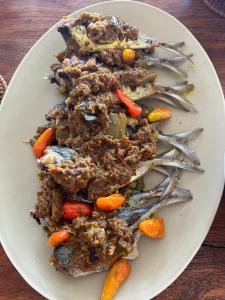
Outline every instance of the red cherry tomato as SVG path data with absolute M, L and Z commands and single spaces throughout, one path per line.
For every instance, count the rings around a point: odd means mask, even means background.
M 78 217 L 88 216 L 89 218 L 92 214 L 92 212 L 93 208 L 89 205 L 85 203 L 77 202 L 65 202 L 63 205 L 63 218 L 66 219 L 71 220 Z

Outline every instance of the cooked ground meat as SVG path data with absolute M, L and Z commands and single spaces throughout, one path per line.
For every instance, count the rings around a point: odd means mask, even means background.
M 139 33 L 138 29 L 134 26 L 132 26 L 126 23 L 125 24 L 124 22 L 123 27 L 124 34 L 127 39 L 136 40 L 138 37 Z
M 51 82 L 56 83 L 59 87 L 60 92 L 70 95 L 71 101 L 75 104 L 84 98 L 92 94 L 102 93 L 114 88 L 118 83 L 115 76 L 111 73 L 109 69 L 104 67 L 96 62 L 93 58 L 85 60 L 80 60 L 77 56 L 73 56 L 69 59 L 65 58 L 60 64 L 53 64 L 51 67 L 53 73 L 50 77 Z
M 137 132 L 138 133 L 134 133 L 131 138 L 135 146 L 141 147 L 140 151 L 141 153 L 141 160 L 146 160 L 154 158 L 156 155 L 157 150 L 156 146 L 157 136 L 154 126 L 148 124 L 146 125 L 141 127 Z
M 81 100 L 91 94 L 103 93 L 108 91 L 108 82 L 113 78 L 112 74 L 108 71 L 102 71 L 100 70 L 99 72 L 91 73 L 82 76 L 76 81 L 76 85 L 72 91 L 71 90 L 70 96 L 73 102 L 77 103 L 77 101 Z
M 134 240 L 132 232 L 127 226 L 126 222 L 117 218 L 107 218 L 106 216 L 99 219 L 93 220 L 88 220 L 85 218 L 78 218 L 73 221 L 70 229 L 72 234 L 70 239 L 64 245 L 64 254 L 67 254 L 68 260 L 62 259 L 62 251 L 56 251 L 51 260 L 56 264 L 59 269 L 68 269 L 68 261 L 70 261 L 73 268 L 79 268 L 84 271 L 90 271 L 95 269 L 99 265 L 112 262 L 120 257 L 128 255 L 133 249 L 133 244 Z M 68 248 L 72 251 L 67 251 Z
M 81 152 L 84 156 L 88 154 L 98 166 L 96 178 L 90 181 L 88 188 L 88 195 L 90 199 L 95 199 L 101 196 L 107 196 L 114 192 L 122 186 L 128 183 L 130 179 L 135 173 L 136 166 L 140 160 L 151 159 L 156 155 L 156 146 L 155 141 L 153 138 L 151 129 L 149 128 L 139 145 L 135 137 L 132 143 L 127 137 L 122 138 L 124 139 L 116 140 L 109 136 L 103 135 L 98 135 L 82 145 Z M 118 149 L 124 149 L 124 154 L 122 157 L 118 156 Z
M 45 115 L 47 121 L 52 122 L 56 120 L 57 118 L 64 119 L 62 118 L 66 118 L 67 114 L 67 111 L 65 102 L 61 102 L 63 103 L 56 104 L 46 115 L 46 117 Z
M 102 68 L 96 64 L 94 59 L 90 59 L 86 61 L 82 60 L 77 57 L 73 55 L 71 58 L 64 58 L 61 62 L 57 64 L 53 64 L 50 69 L 54 72 L 53 73 L 50 77 L 51 82 L 54 83 L 58 83 L 60 92 L 65 93 L 70 93 L 73 88 L 77 86 L 77 79 L 82 76 L 92 72 L 96 72 L 98 70 Z
M 82 145 L 81 153 L 85 156 L 89 153 L 88 156 L 89 154 L 96 163 L 100 160 L 99 159 L 104 160 L 104 154 L 108 153 L 113 153 L 117 144 L 117 140 L 116 140 L 111 137 L 106 135 L 101 134 L 94 137 L 90 140 L 86 142 Z
M 74 52 L 71 50 L 67 48 L 66 49 L 56 54 L 56 57 L 59 62 L 63 62 L 63 60 L 67 58 L 67 59 L 73 56 Z
M 151 141 L 156 141 L 157 137 L 157 134 L 154 125 L 149 124 L 147 120 L 148 119 L 142 119 L 142 127 L 141 125 L 137 132 L 133 134 L 130 138 L 134 141 L 135 145 L 142 145 Z
M 128 64 L 124 62 L 122 57 L 123 49 L 118 49 L 114 48 L 116 49 L 103 50 L 95 54 L 95 57 L 96 55 L 98 61 L 107 65 L 119 68 L 126 70 L 127 65 Z M 146 64 L 143 60 L 144 53 L 145 54 L 150 52 L 150 50 L 149 49 L 142 51 L 144 50 L 140 50 L 136 49 L 135 52 L 135 59 L 134 61 L 129 63 L 129 66 L 132 67 L 136 67 L 143 66 L 143 68 Z
M 75 106 L 69 104 L 68 116 L 68 120 L 70 132 L 70 138 L 78 138 L 78 143 L 81 139 L 85 141 L 96 135 L 100 132 L 105 133 L 109 125 L 108 108 L 110 103 L 110 99 L 108 94 L 101 94 L 97 96 L 90 95 L 88 98 L 84 98 L 80 103 Z
M 98 57 L 100 61 L 108 65 L 113 66 L 121 66 L 123 65 L 122 56 L 122 51 L 124 50 L 118 49 L 114 49 L 112 50 L 105 50 L 98 53 Z
M 148 82 L 152 82 L 155 77 L 153 73 L 150 71 L 146 69 L 142 68 L 134 68 L 134 69 L 126 71 L 119 71 L 114 73 L 114 75 L 120 83 L 122 85 L 130 86 L 132 88 L 142 85 Z
M 56 183 L 48 172 L 43 171 L 39 175 L 40 182 L 41 184 L 40 191 L 38 192 L 37 203 L 35 207 L 35 213 L 36 217 L 40 218 L 45 219 L 45 220 L 49 226 L 56 226 L 62 216 L 62 212 L 63 194 L 61 189 L 59 185 Z
M 121 139 L 115 139 L 112 137 L 107 135 L 101 134 L 96 135 L 89 139 L 80 146 L 79 153 L 70 160 L 63 160 L 59 163 L 57 163 L 57 172 L 51 173 L 52 176 L 57 184 L 61 186 L 66 191 L 76 193 L 82 190 L 86 189 L 89 200 L 95 200 L 101 196 L 107 196 L 117 191 L 122 186 L 128 183 L 135 172 L 137 164 L 142 160 L 152 159 L 156 153 L 156 138 L 153 127 L 150 125 L 141 127 L 130 139 L 124 135 Z
M 88 186 L 88 195 L 89 199 L 93 199 L 94 200 L 102 196 L 107 196 L 114 193 L 122 186 L 128 183 L 131 177 L 131 176 L 135 174 L 135 172 L 134 168 L 121 165 L 121 164 L 117 163 L 116 165 L 115 163 L 113 170 L 106 170 L 98 169 L 98 172 L 96 178 L 92 180 Z
M 107 20 L 98 20 L 100 21 L 93 22 L 88 25 L 86 29 L 87 34 L 90 39 L 94 42 L 100 44 L 112 43 L 112 42 L 118 38 L 118 34 L 115 30 L 115 26 L 112 24 Z
M 99 20 L 100 18 L 101 20 L 101 15 L 96 13 L 93 13 L 83 12 L 79 15 L 81 16 L 76 20 L 75 24 L 77 25 L 81 25 L 88 26 L 91 22 L 95 22 Z
M 62 161 L 58 167 L 57 172 L 53 174 L 52 175 L 55 181 L 56 182 L 63 187 L 66 191 L 75 193 L 83 189 L 87 188 L 90 179 L 94 177 L 96 173 L 96 167 L 93 163 L 90 157 L 84 157 L 86 158 L 79 157 L 75 157 L 74 160 L 76 161 L 66 160 Z
M 88 197 L 93 200 L 101 196 L 106 196 L 116 191 L 122 186 L 128 183 L 131 178 L 135 173 L 136 166 L 142 160 L 152 159 L 156 154 L 156 134 L 153 126 L 148 124 L 147 119 L 140 119 L 137 131 L 126 136 L 126 132 L 119 139 L 106 134 L 109 127 L 109 109 L 112 104 L 111 93 L 106 94 L 90 95 L 90 98 L 85 98 L 76 105 L 67 100 L 67 107 L 63 104 L 58 105 L 48 113 L 47 119 L 56 129 L 56 137 L 58 144 L 67 146 L 80 148 L 80 155 L 77 156 L 75 161 L 63 161 L 60 165 L 59 172 L 52 175 L 55 181 L 67 191 L 75 193 L 83 189 L 87 190 Z
M 122 19 L 112 16 L 104 16 L 96 14 L 93 14 L 85 12 L 80 15 L 80 18 L 72 25 L 82 25 L 86 27 L 87 34 L 92 41 L 99 44 L 110 43 L 117 39 L 123 40 L 124 38 L 133 40 L 137 39 L 139 33 L 137 28 L 124 22 Z

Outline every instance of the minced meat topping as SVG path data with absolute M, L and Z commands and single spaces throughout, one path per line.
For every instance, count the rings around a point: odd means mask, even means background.
M 58 86 L 59 91 L 66 97 L 63 102 L 54 106 L 46 115 L 46 124 L 38 128 L 37 133 L 31 141 L 32 146 L 47 128 L 54 128 L 54 138 L 51 145 L 45 149 L 44 155 L 38 161 L 40 169 L 40 187 L 35 208 L 31 215 L 37 220 L 41 220 L 48 234 L 66 228 L 70 234 L 68 239 L 55 247 L 52 261 L 58 270 L 70 273 L 72 268 L 78 268 L 86 272 L 91 271 L 102 264 L 110 264 L 117 259 L 132 252 L 134 240 L 133 233 L 125 221 L 116 217 L 114 213 L 103 213 L 96 206 L 96 200 L 100 197 L 104 197 L 116 193 L 124 193 L 125 196 L 131 194 L 137 183 L 129 184 L 131 179 L 135 175 L 138 164 L 142 161 L 153 159 L 156 155 L 156 148 L 157 136 L 154 126 L 148 122 L 146 116 L 149 110 L 144 110 L 138 118 L 132 118 L 126 106 L 117 96 L 116 89 L 126 87 L 135 92 L 136 88 L 152 82 L 153 75 L 147 68 L 124 66 L 122 59 L 122 49 L 103 50 L 95 54 L 80 54 L 78 45 L 71 36 L 73 26 L 83 26 L 89 39 L 96 44 L 108 44 L 116 40 L 136 40 L 138 36 L 138 30 L 133 26 L 127 24 L 119 18 L 101 16 L 97 14 L 82 13 L 80 17 L 68 25 L 64 25 L 59 28 L 67 44 L 67 49 L 57 55 L 58 62 L 51 66 L 50 81 Z M 64 203 L 73 203 L 77 202 L 86 203 L 92 207 L 92 215 L 88 217 L 81 217 L 70 219 L 64 218 Z

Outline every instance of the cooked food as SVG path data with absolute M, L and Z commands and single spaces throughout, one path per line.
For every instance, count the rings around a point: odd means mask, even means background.
M 75 277 L 79 277 L 107 269 L 113 266 L 105 282 L 102 299 L 111 299 L 122 281 L 128 276 L 130 268 L 126 260 L 136 258 L 138 254 L 138 242 L 141 234 L 154 238 L 163 238 L 165 231 L 164 220 L 153 215 L 160 207 L 171 204 L 191 200 L 193 196 L 189 190 L 178 187 L 179 179 L 183 170 L 195 172 L 203 172 L 199 159 L 194 151 L 187 143 L 191 139 L 196 137 L 204 130 L 200 128 L 181 133 L 165 134 L 160 129 L 161 123 L 172 119 L 172 110 L 168 107 L 151 108 L 145 104 L 150 104 L 152 97 L 186 111 L 196 111 L 195 107 L 184 95 L 193 90 L 195 86 L 185 81 L 169 87 L 156 83 L 157 73 L 151 69 L 152 65 L 169 69 L 182 76 L 188 75 L 176 66 L 190 59 L 191 55 L 185 55 L 179 49 L 185 43 L 167 44 L 140 34 L 137 28 L 114 16 L 103 16 L 98 14 L 82 13 L 78 19 L 68 18 L 58 29 L 65 40 L 67 49 L 57 55 L 58 62 L 51 66 L 50 82 L 56 84 L 59 90 L 64 96 L 62 103 L 55 105 L 46 115 L 46 124 L 38 128 L 36 135 L 31 140 L 34 154 L 38 161 L 40 185 L 35 208 L 31 215 L 42 225 L 48 236 L 48 245 L 54 248 L 51 261 L 56 270 Z M 161 172 L 165 178 L 159 184 L 149 190 L 145 188 L 143 178 L 147 172 Z M 173 53 L 173 58 L 158 58 L 152 55 L 157 47 L 165 48 Z M 160 144 L 166 145 L 166 151 L 161 151 Z
M 68 101 L 73 103 L 75 100 L 80 100 L 91 95 L 98 93 L 107 93 L 109 104 L 116 101 L 110 92 L 115 90 L 115 86 L 119 86 L 122 91 L 135 102 L 144 98 L 154 96 L 167 103 L 171 103 L 177 107 L 187 111 L 196 111 L 192 103 L 185 98 L 184 94 L 193 90 L 195 86 L 185 81 L 177 85 L 169 87 L 162 86 L 155 82 L 156 77 L 156 73 L 151 71 L 147 66 L 140 66 L 136 67 L 127 66 L 125 70 L 113 69 L 96 62 L 97 61 L 93 57 L 86 59 L 78 60 L 77 56 L 73 56 L 69 59 L 65 58 L 62 62 L 55 64 L 51 67 L 53 72 L 51 76 L 51 82 L 55 83 L 59 86 L 59 90 L 69 96 Z

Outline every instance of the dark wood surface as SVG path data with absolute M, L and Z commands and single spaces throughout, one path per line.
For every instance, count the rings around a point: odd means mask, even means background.
M 85 6 L 100 2 L 93 0 L 6 0 L 0 0 L 0 72 L 8 82 L 25 54 L 32 46 L 37 39 L 51 26 L 63 16 Z M 178 279 L 167 289 L 154 299 L 156 300 L 193 300 L 197 299 L 218 300 L 225 300 L 225 194 L 224 192 L 218 212 L 211 228 L 201 248 L 191 263 Z M 142 1 L 153 5 L 167 11 L 180 20 L 194 34 L 204 47 L 211 59 L 217 71 L 224 90 L 225 92 L 225 20 L 212 12 L 199 0 L 152 0 L 147 1 Z M 1 247 L 0 248 L 0 300 L 10 299 L 23 300 L 32 299 L 37 300 L 44 299 L 26 283 L 12 265 Z

